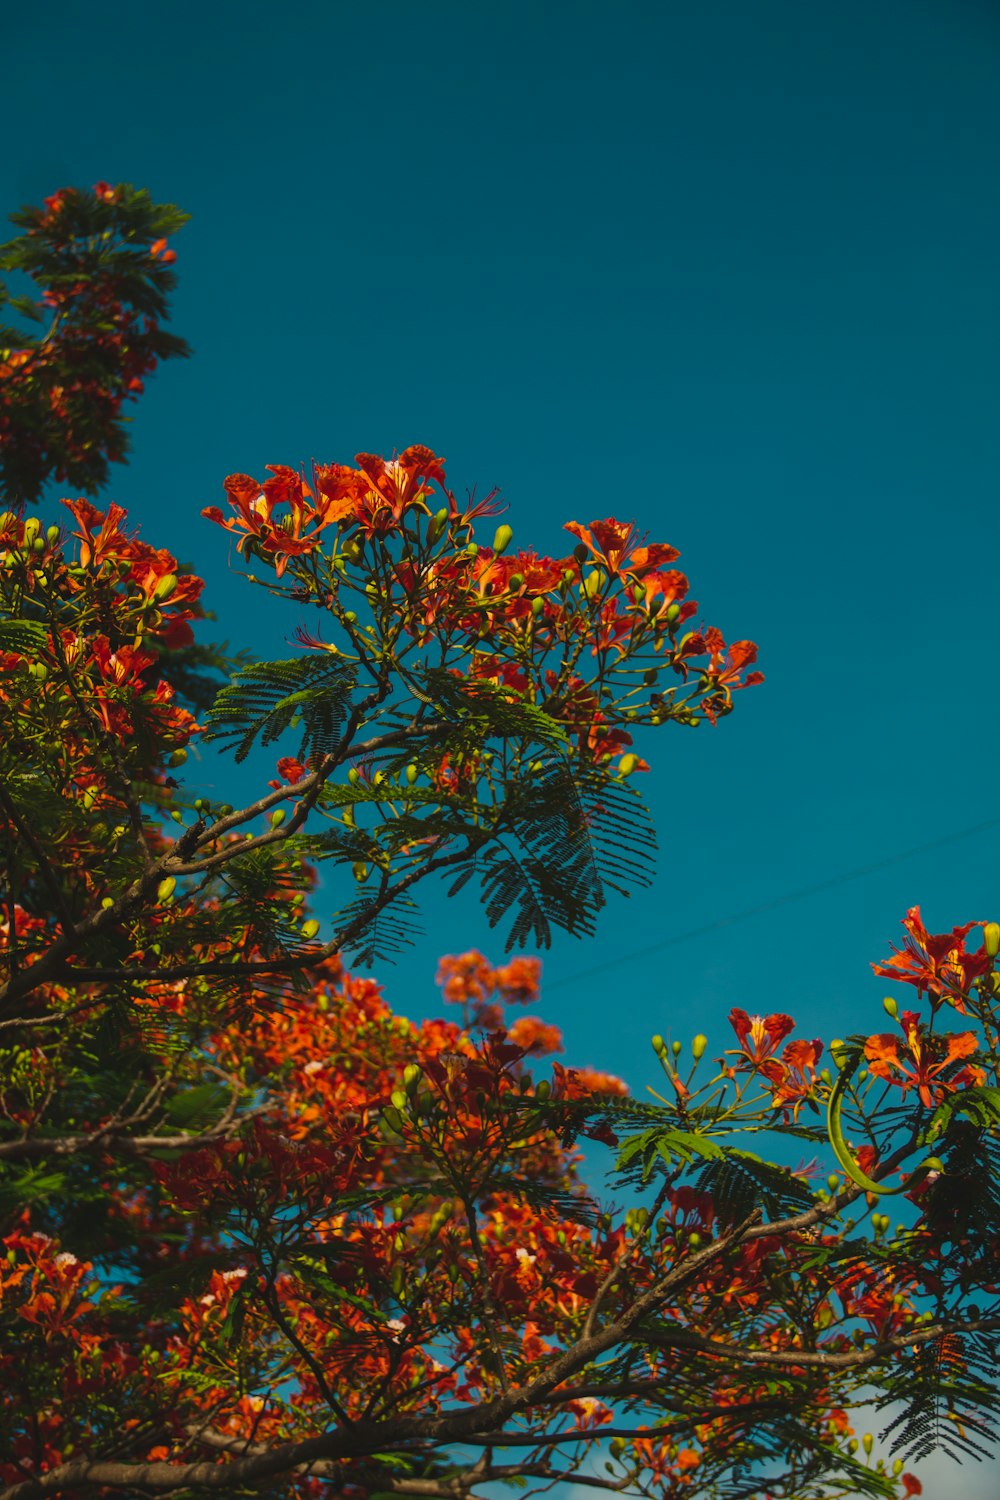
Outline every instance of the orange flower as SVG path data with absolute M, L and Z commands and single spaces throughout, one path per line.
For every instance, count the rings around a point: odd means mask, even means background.
M 776 1013 L 766 1017 L 756 1016 L 750 1017 L 743 1009 L 735 1008 L 730 1012 L 729 1019 L 740 1043 L 739 1055 L 749 1063 L 753 1069 L 766 1072 L 766 1065 L 773 1057 L 779 1044 L 794 1028 L 794 1020 L 786 1014 Z
M 973 1032 L 937 1036 L 921 1032 L 920 1019 L 916 1012 L 905 1011 L 900 1019 L 905 1041 L 893 1034 L 881 1034 L 869 1037 L 864 1048 L 870 1074 L 900 1087 L 904 1093 L 915 1087 L 924 1106 L 929 1109 L 942 1101 L 946 1094 L 960 1087 L 982 1084 L 986 1080 L 983 1070 L 972 1065 L 954 1071 L 954 1065 L 977 1051 L 978 1040 Z
M 904 946 L 881 964 L 871 965 L 876 975 L 914 985 L 920 995 L 927 993 L 949 1000 L 962 1014 L 965 1010 L 964 998 L 974 979 L 989 971 L 992 962 L 983 949 L 971 954 L 965 952 L 965 937 L 979 923 L 971 922 L 953 928 L 949 934 L 930 935 L 923 924 L 919 905 L 908 910 L 902 924 L 908 933 Z
M 509 1039 L 527 1052 L 539 1056 L 564 1051 L 562 1035 L 558 1027 L 542 1022 L 537 1017 L 521 1016 L 508 1030 Z

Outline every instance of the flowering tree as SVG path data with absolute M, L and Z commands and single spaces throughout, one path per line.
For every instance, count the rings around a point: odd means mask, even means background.
M 934 937 L 911 910 L 905 946 L 876 970 L 916 992 L 895 1031 L 829 1042 L 797 1037 L 790 1017 L 730 1013 L 731 1039 L 653 1038 L 664 1093 L 641 1103 L 609 1075 L 542 1061 L 562 1049 L 558 1030 L 519 1009 L 539 999 L 538 960 L 445 957 L 438 978 L 456 1018 L 415 1024 L 392 1014 L 366 969 L 407 940 L 427 889 L 474 888 L 509 948 L 546 947 L 552 927 L 586 936 L 608 896 L 647 881 L 654 834 L 636 786 L 635 727 L 719 720 L 753 681 L 755 648 L 700 625 L 674 550 L 613 519 L 568 525 L 575 547 L 558 559 L 519 549 L 492 496 L 458 502 L 439 456 L 415 445 L 395 457 L 231 477 L 207 521 L 230 532 L 251 583 L 312 614 L 289 660 L 237 664 L 217 693 L 185 669 L 203 585 L 169 553 L 136 537 L 120 507 L 73 498 L 50 525 L 11 506 L 0 521 L 0 836 L 6 880 L 0 942 L 0 1500 L 110 1493 L 465 1497 L 496 1481 L 542 1489 L 562 1479 L 632 1496 L 917 1494 L 904 1460 L 939 1446 L 968 1454 L 989 1443 L 999 1309 L 997 925 L 971 923 Z M 6 352 L 0 388 L 17 500 L 85 454 L 91 487 L 117 452 L 118 366 L 66 408 L 39 379 L 35 345 Z M 20 221 L 72 254 L 103 204 L 128 245 L 181 220 L 175 211 L 102 184 L 94 194 L 62 194 Z M 205 797 L 181 767 L 197 739 L 265 762 L 260 797 L 240 808 Z M 104 315 L 89 270 L 75 285 L 43 355 L 72 379 L 78 347 Z M 598 1204 L 580 1176 L 578 1143 L 587 1137 L 616 1151 L 612 1203 Z M 877 1399 L 890 1407 L 892 1459 L 852 1434 L 851 1409 Z M 325 928 L 315 915 L 317 869 L 338 905 Z M 154 240 L 144 251 L 155 283 L 171 253 Z M 788 1137 L 827 1165 L 792 1166 Z

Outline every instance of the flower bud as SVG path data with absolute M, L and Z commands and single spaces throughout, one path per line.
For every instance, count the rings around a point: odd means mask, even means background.
M 638 763 L 638 756 L 633 753 L 627 753 L 621 759 L 619 763 L 619 775 L 623 778 L 629 777 L 635 770 Z
M 39 536 L 41 529 L 41 524 L 38 518 L 33 516 L 24 522 L 23 539 L 26 545 L 32 544 Z
M 361 861 L 357 861 L 352 866 L 352 871 L 354 879 L 359 883 L 363 883 L 367 880 L 369 872 L 368 865 Z
M 163 904 L 170 900 L 176 888 L 177 883 L 175 877 L 167 877 L 160 881 L 157 887 L 157 902 Z
M 549 1099 L 551 1091 L 551 1086 L 547 1080 L 543 1079 L 537 1083 L 535 1090 L 535 1099 L 543 1103 Z
M 680 1056 L 682 1049 L 682 1043 L 678 1040 L 676 1040 L 671 1043 L 671 1051 L 675 1060 Z
M 987 955 L 994 959 L 1000 950 L 1000 924 L 993 922 L 989 922 L 984 925 L 984 948 Z
M 827 1179 L 827 1185 L 831 1193 L 835 1193 L 839 1191 L 841 1184 L 839 1175 L 831 1173 Z
M 442 534 L 448 521 L 448 508 L 441 508 L 432 518 L 427 529 L 427 539 L 432 544 L 436 542 Z
M 501 524 L 497 529 L 493 542 L 493 550 L 496 555 L 501 555 L 507 548 L 512 540 L 513 534 L 512 528 L 506 524 Z
M 418 778 L 418 767 L 412 763 L 406 767 L 405 775 L 407 783 L 411 785 L 415 784 Z
M 422 1070 L 417 1064 L 409 1064 L 404 1068 L 403 1075 L 404 1086 L 408 1093 L 413 1091 L 418 1085 L 422 1077 Z
M 319 931 L 320 927 L 319 921 L 315 919 L 310 919 L 302 924 L 301 931 L 301 935 L 304 939 L 309 940 L 315 938 Z
M 662 1035 L 656 1034 L 651 1039 L 652 1048 L 657 1057 L 662 1057 L 666 1051 L 666 1043 Z
M 46 535 L 46 539 L 49 545 L 54 547 L 59 543 L 61 536 L 60 527 L 53 525 L 47 529 Z
M 708 1043 L 707 1037 L 703 1034 L 697 1034 L 692 1041 L 692 1054 L 695 1061 L 699 1061 L 706 1051 Z
M 544 608 L 544 601 L 541 597 L 537 597 L 532 600 L 532 614 L 536 617 L 540 616 L 543 612 Z
M 359 771 L 353 766 L 348 772 L 348 780 L 351 785 L 357 785 L 361 779 Z
M 898 1018 L 898 1004 L 894 997 L 888 996 L 883 999 L 883 1008 L 887 1015 L 894 1020 Z
M 679 619 L 681 612 L 680 606 L 676 603 L 672 603 L 666 610 L 666 619 L 669 624 L 673 624 Z
M 273 828 L 278 828 L 284 822 L 286 815 L 285 809 L 278 807 L 273 810 L 270 816 L 270 823 Z
M 870 1455 L 873 1448 L 873 1435 L 870 1433 L 864 1433 L 862 1440 L 862 1445 L 866 1455 Z
M 178 583 L 177 574 L 169 573 L 161 578 L 155 588 L 153 598 L 160 603 L 170 598 L 176 590 Z

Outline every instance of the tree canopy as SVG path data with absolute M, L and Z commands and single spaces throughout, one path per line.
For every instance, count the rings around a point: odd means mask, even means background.
M 921 1484 L 905 1466 L 936 1449 L 973 1456 L 990 1448 L 1000 1308 L 998 925 L 972 921 L 936 936 L 911 909 L 904 942 L 875 972 L 910 987 L 912 1010 L 885 1000 L 891 1030 L 829 1040 L 798 1035 L 792 1017 L 731 1011 L 726 1034 L 689 1037 L 683 1016 L 652 1043 L 660 1083 L 647 1101 L 602 1071 L 558 1064 L 559 1030 L 522 1009 L 540 1000 L 539 960 L 555 929 L 586 938 L 610 896 L 651 881 L 656 830 L 639 792 L 638 730 L 721 720 L 759 676 L 754 645 L 703 623 L 674 548 L 613 517 L 565 526 L 575 541 L 557 558 L 519 546 L 494 494 L 459 502 L 431 448 L 224 479 L 224 506 L 207 508 L 204 548 L 229 540 L 252 586 L 287 600 L 299 649 L 286 660 L 233 659 L 204 640 L 203 582 L 155 540 L 140 539 L 120 506 L 72 496 L 46 522 L 27 510 L 51 481 L 95 491 L 124 452 L 120 411 L 158 360 L 185 350 L 163 327 L 179 213 L 130 188 L 100 184 L 22 212 L 1 265 L 35 278 L 52 325 L 36 338 L 9 328 L 0 360 L 0 434 L 7 509 L 0 519 L 0 843 L 4 880 L 0 948 L 0 1500 L 62 1495 L 477 1496 L 497 1481 L 535 1493 L 561 1480 L 644 1497 L 911 1495 Z M 446 1017 L 416 1024 L 391 1012 L 369 971 L 408 942 L 426 900 L 471 888 L 508 953 L 498 963 L 458 943 L 439 968 Z M 187 751 L 200 742 L 264 768 L 258 796 L 240 807 L 206 796 Z M 602 1192 L 581 1171 L 582 1141 L 611 1150 L 612 1185 Z M 883 1407 L 884 1446 L 854 1432 L 859 1408 Z M 36 299 L 19 296 L 14 312 L 44 317 Z

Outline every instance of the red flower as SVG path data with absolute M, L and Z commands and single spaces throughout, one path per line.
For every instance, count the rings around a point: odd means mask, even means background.
M 916 1012 L 905 1011 L 900 1019 L 905 1041 L 893 1034 L 881 1034 L 867 1038 L 865 1056 L 871 1074 L 899 1086 L 905 1093 L 916 1086 L 922 1103 L 928 1108 L 940 1103 L 946 1094 L 960 1087 L 983 1084 L 986 1076 L 980 1068 L 971 1065 L 953 1072 L 953 1065 L 974 1053 L 978 1047 L 978 1040 L 973 1032 L 937 1036 L 921 1032 L 920 1019 Z
M 794 1020 L 786 1014 L 776 1013 L 766 1017 L 756 1016 L 750 1017 L 743 1009 L 735 1008 L 730 1012 L 729 1019 L 740 1043 L 739 1053 L 755 1070 L 764 1072 L 769 1077 L 773 1071 L 779 1077 L 783 1072 L 781 1065 L 774 1060 L 774 1055 L 780 1043 L 794 1028 Z
M 893 956 L 879 964 L 872 964 L 875 975 L 915 985 L 920 995 L 927 992 L 948 1000 L 963 1014 L 965 1009 L 964 998 L 974 979 L 989 971 L 992 962 L 984 950 L 969 955 L 965 950 L 965 938 L 972 928 L 980 924 L 973 921 L 956 927 L 948 934 L 933 935 L 928 933 L 922 922 L 919 905 L 909 909 L 902 923 L 908 935 L 903 948 L 894 950 Z
M 535 1016 L 522 1016 L 511 1025 L 508 1031 L 509 1040 L 526 1052 L 538 1056 L 563 1051 L 563 1037 L 558 1027 L 541 1021 Z

